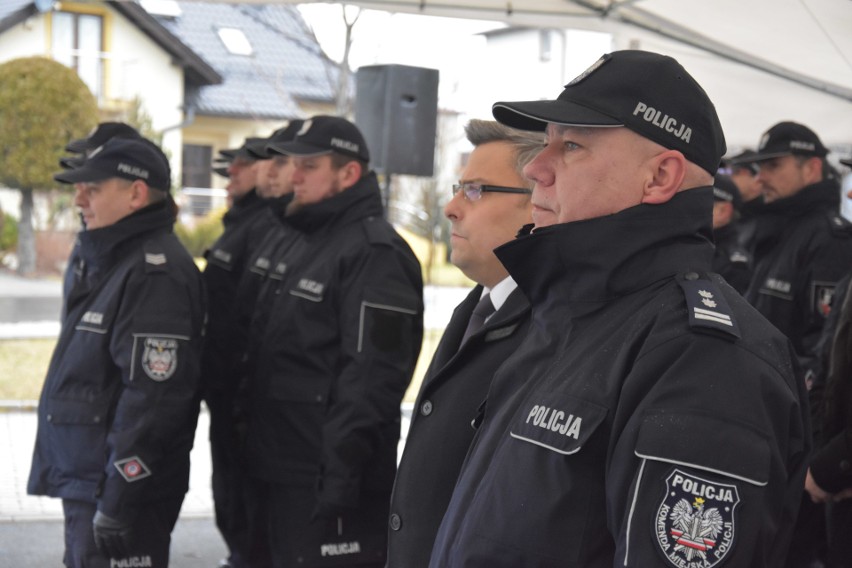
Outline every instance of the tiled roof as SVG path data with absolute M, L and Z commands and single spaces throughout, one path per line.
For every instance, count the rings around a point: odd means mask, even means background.
M 165 29 L 153 18 L 138 5 L 134 3 L 116 0 L 109 0 L 104 3 L 111 6 L 129 20 L 172 56 L 176 62 L 184 68 L 189 83 L 196 86 L 216 84 L 221 83 L 221 78 L 216 71 L 176 37 Z M 32 0 L 0 0 L 0 34 L 30 17 L 38 13 L 36 2 Z
M 152 15 L 167 29 L 202 58 L 224 78 L 223 84 L 203 87 L 198 93 L 196 113 L 206 115 L 282 119 L 294 118 L 303 115 L 297 100 L 330 101 L 335 98 L 336 64 L 326 59 L 304 28 L 304 23 L 296 7 L 285 5 L 228 4 L 180 1 L 181 14 L 177 17 Z M 236 55 L 228 52 L 217 31 L 224 27 L 241 29 L 253 47 L 252 55 Z
M 2 0 L 0 3 L 0 33 L 22 21 L 31 15 L 37 12 L 35 4 L 32 0 Z

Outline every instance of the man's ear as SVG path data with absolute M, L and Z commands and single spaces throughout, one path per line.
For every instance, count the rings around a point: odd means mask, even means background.
M 805 181 L 808 185 L 822 181 L 823 173 L 823 161 L 817 157 L 810 157 L 803 162 L 804 177 Z
M 354 160 L 346 163 L 340 170 L 340 174 L 341 188 L 346 189 L 356 184 L 362 178 L 362 165 L 357 161 Z
M 654 204 L 661 204 L 668 201 L 681 189 L 687 170 L 687 161 L 681 152 L 674 150 L 667 150 L 649 159 L 650 174 L 643 189 L 643 195 L 641 203 Z
M 140 180 L 134 180 L 131 185 L 130 189 L 131 193 L 131 199 L 130 203 L 131 209 L 135 211 L 141 209 L 149 204 L 149 193 L 150 189 L 144 181 Z

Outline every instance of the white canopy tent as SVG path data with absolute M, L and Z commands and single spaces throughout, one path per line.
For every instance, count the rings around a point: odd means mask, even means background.
M 667 53 L 677 58 L 700 81 L 715 102 L 732 148 L 755 145 L 761 132 L 779 120 L 794 120 L 807 124 L 842 155 L 852 154 L 852 0 L 443 0 L 351 0 L 345 3 L 369 9 L 438 16 L 493 20 L 520 27 L 584 29 L 612 33 L 614 49 L 637 48 Z M 236 0 L 243 2 L 267 2 L 271 0 Z M 560 85 L 555 84 L 553 96 L 558 94 Z M 304 3 L 287 0 L 277 2 Z

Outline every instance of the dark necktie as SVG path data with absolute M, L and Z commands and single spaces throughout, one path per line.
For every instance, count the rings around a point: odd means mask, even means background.
M 482 328 L 486 319 L 496 311 L 494 306 L 490 298 L 490 294 L 485 294 L 475 307 L 472 313 L 467 327 L 460 344 L 462 344 L 472 335 Z

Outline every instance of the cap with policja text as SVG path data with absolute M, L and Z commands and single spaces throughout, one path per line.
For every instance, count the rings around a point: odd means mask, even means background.
M 120 138 L 137 139 L 142 137 L 140 133 L 133 127 L 125 123 L 119 122 L 104 122 L 99 124 L 91 131 L 87 137 L 71 141 L 65 146 L 66 151 L 81 154 L 89 151 L 101 146 L 107 141 L 113 138 Z
M 737 210 L 741 209 L 742 201 L 739 190 L 734 181 L 728 175 L 717 173 L 714 179 L 713 190 L 714 200 L 717 201 L 729 202 Z
M 568 126 L 595 127 L 625 127 L 667 148 L 679 151 L 689 160 L 714 175 L 726 150 L 724 134 L 714 105 L 704 90 L 674 58 L 655 53 L 637 50 L 624 50 L 605 54 L 584 72 L 567 84 L 556 100 L 546 100 L 515 102 L 496 102 L 492 108 L 494 118 L 505 125 L 524 130 L 543 131 L 549 123 Z
M 276 144 L 274 150 L 279 153 L 298 156 L 315 156 L 327 154 L 334 152 L 369 162 L 369 152 L 361 131 L 351 122 L 341 117 L 321 115 L 304 121 L 301 127 L 292 141 Z
M 801 124 L 789 121 L 784 121 L 773 126 L 762 135 L 756 154 L 751 159 L 755 162 L 762 161 L 793 154 L 799 155 L 823 157 L 827 155 L 828 151 L 819 138 L 812 130 Z
M 91 152 L 82 164 L 54 175 L 55 180 L 68 184 L 101 181 L 115 177 L 130 180 L 144 180 L 149 187 L 163 191 L 169 191 L 171 183 L 169 160 L 156 145 L 144 138 L 134 139 L 113 138 Z

